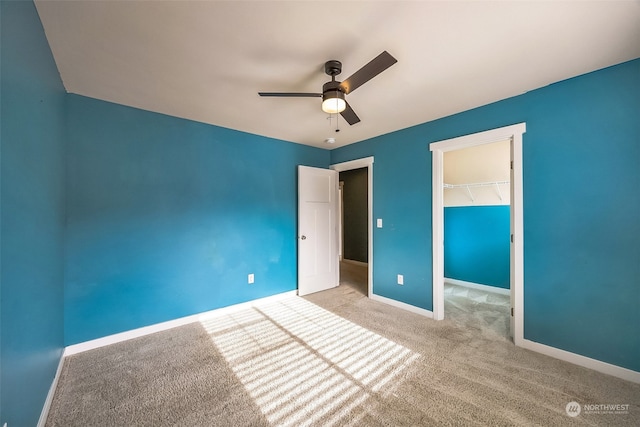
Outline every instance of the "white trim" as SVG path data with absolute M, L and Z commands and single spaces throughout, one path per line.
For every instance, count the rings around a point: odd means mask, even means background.
M 71 355 L 113 344 L 174 328 L 206 319 L 239 311 L 262 303 L 276 301 L 291 297 L 296 295 L 297 291 L 294 290 L 267 297 L 225 307 L 156 324 L 131 330 L 84 342 L 66 347 L 64 357 Z
M 364 267 L 368 267 L 368 263 L 355 260 L 354 260 L 343 258 L 342 261 L 346 263 L 360 266 Z
M 335 164 L 331 164 L 330 168 L 338 172 L 362 168 L 366 167 L 368 171 L 368 181 L 367 185 L 368 189 L 368 257 L 368 285 L 367 296 L 373 296 L 373 218 L 373 170 L 374 156 L 363 158 Z
M 344 182 L 338 180 L 338 196 L 337 200 L 338 204 L 338 219 L 337 223 L 338 227 L 338 253 L 339 261 L 343 261 L 344 248 L 343 235 L 343 231 L 344 223 L 343 225 L 344 211 L 343 193 L 344 187 Z
M 434 317 L 435 320 L 444 320 L 444 207 L 443 192 L 444 158 L 443 151 L 435 149 L 432 153 L 432 262 L 433 276 L 432 283 L 433 293 L 432 302 Z
M 64 364 L 65 356 L 65 351 L 63 351 L 60 357 L 57 369 L 54 378 L 50 387 L 39 418 L 37 425 L 37 427 L 44 427 L 46 423 L 49 412 L 55 393 L 61 372 Z M 7 425 L 5 422 L 5 427 Z
M 508 289 L 487 285 L 470 282 L 460 280 L 456 279 L 447 278 L 445 277 L 443 282 L 447 283 L 473 289 L 476 289 L 487 292 L 492 293 L 504 295 L 510 295 L 510 289 Z
M 510 139 L 512 143 L 513 178 L 511 184 L 513 188 L 513 197 L 511 201 L 511 213 L 513 220 L 513 231 L 514 240 L 511 250 L 513 255 L 512 268 L 513 277 L 511 286 L 514 314 L 514 342 L 516 346 L 522 346 L 524 325 L 523 268 L 523 221 L 522 216 L 523 196 L 522 163 L 522 134 L 526 132 L 526 122 L 472 134 L 437 142 L 431 143 L 428 148 L 432 151 L 432 219 L 433 277 L 432 281 L 433 293 L 433 305 L 434 319 L 441 321 L 444 317 L 444 239 L 443 166 L 444 152 L 456 150 Z
M 432 151 L 438 150 L 445 152 L 496 142 L 504 141 L 510 139 L 513 135 L 522 134 L 526 132 L 526 123 L 521 123 L 490 130 L 480 132 L 440 141 L 431 143 L 428 148 Z
M 557 359 L 565 361 L 590 369 L 635 383 L 640 383 L 640 372 L 635 371 L 615 365 L 604 362 L 574 353 L 532 341 L 527 339 L 522 339 L 522 347 Z
M 433 319 L 434 315 L 433 312 L 422 308 L 392 299 L 375 294 L 370 295 L 371 300 L 379 302 L 398 308 L 417 314 Z
M 526 131 L 526 125 L 522 123 L 516 127 L 511 127 L 513 132 L 511 143 L 511 152 L 513 167 L 511 174 L 511 185 L 512 195 L 510 203 L 510 219 L 512 223 L 511 232 L 513 236 L 512 250 L 511 254 L 513 260 L 510 264 L 511 271 L 512 305 L 514 310 L 513 323 L 513 337 L 515 346 L 522 346 L 524 338 L 524 237 L 523 208 L 524 193 L 523 186 L 523 135 Z
M 345 162 L 330 165 L 330 168 L 339 172 L 367 167 L 368 167 L 374 163 L 374 157 L 370 156 L 365 158 L 357 159 Z

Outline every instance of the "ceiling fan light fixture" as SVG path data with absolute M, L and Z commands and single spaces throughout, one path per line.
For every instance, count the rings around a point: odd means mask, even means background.
M 325 92 L 323 95 L 322 110 L 326 113 L 331 114 L 335 114 L 340 113 L 346 109 L 346 103 L 344 93 L 338 90 Z

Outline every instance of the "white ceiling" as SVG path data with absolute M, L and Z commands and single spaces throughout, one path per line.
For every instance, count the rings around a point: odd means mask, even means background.
M 78 1 L 36 0 L 36 6 L 67 92 L 229 128 L 323 148 L 335 148 L 514 96 L 564 79 L 640 57 L 640 2 L 636 1 L 352 1 Z M 343 73 L 337 78 L 342 81 L 385 49 L 399 62 L 346 97 L 362 121 L 350 127 L 340 118 L 340 133 L 334 133 L 335 123 L 320 109 L 320 98 L 260 98 L 257 91 L 319 92 L 329 78 L 323 71 L 324 62 L 332 58 L 343 62 Z M 323 143 L 328 136 L 337 138 L 334 145 Z
M 446 152 L 443 153 L 443 175 L 444 183 L 456 185 L 480 183 L 496 181 L 510 181 L 510 140 L 506 140 L 499 142 L 484 144 Z

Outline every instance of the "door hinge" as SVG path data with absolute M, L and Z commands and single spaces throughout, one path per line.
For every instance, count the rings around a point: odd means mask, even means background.
M 510 169 L 513 170 L 513 161 L 510 161 Z
M 511 307 L 511 315 L 513 318 L 514 314 L 514 309 L 515 308 Z
M 515 242 L 514 241 L 514 235 L 512 234 L 511 233 L 510 238 L 511 243 Z

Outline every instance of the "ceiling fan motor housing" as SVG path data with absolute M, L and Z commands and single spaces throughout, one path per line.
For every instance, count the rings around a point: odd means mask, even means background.
M 342 94 L 341 98 L 344 98 L 344 93 L 340 85 L 342 83 L 334 80 L 328 82 L 323 85 L 323 96 L 327 94 L 328 93 L 338 92 Z

